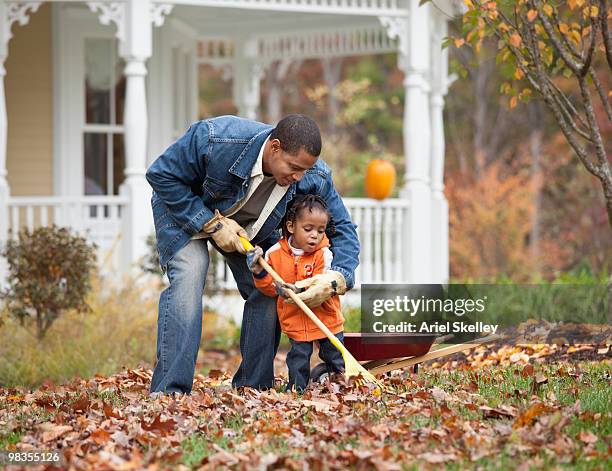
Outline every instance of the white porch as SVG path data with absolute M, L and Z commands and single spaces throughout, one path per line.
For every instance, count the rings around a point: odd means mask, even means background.
M 447 204 L 443 193 L 444 137 L 442 117 L 443 101 L 448 85 L 446 51 L 440 51 L 441 40 L 446 34 L 447 15 L 453 13 L 453 1 L 440 1 L 418 7 L 419 0 L 184 0 L 163 3 L 149 0 L 130 0 L 115 2 L 51 2 L 53 106 L 52 193 L 46 196 L 16 195 L 10 187 L 7 160 L 14 162 L 20 156 L 7 154 L 8 127 L 13 125 L 6 111 L 4 68 L 0 69 L 0 242 L 8 238 L 9 230 L 54 222 L 75 228 L 98 244 L 109 269 L 129 270 L 146 251 L 145 238 L 153 231 L 149 204 L 150 190 L 144 176 L 147 165 L 197 118 L 197 68 L 200 63 L 222 68 L 233 81 L 233 98 L 241 116 L 257 119 L 262 73 L 275 62 L 398 51 L 398 65 L 405 75 L 404 148 L 407 168 L 401 198 L 380 203 L 361 199 L 345 200 L 359 229 L 363 257 L 358 273 L 358 282 L 440 282 L 448 279 L 448 227 Z M 42 3 L 0 1 L 0 65 L 8 58 L 11 29 L 26 28 Z M 101 40 L 115 41 L 116 49 L 111 58 L 119 73 L 95 70 L 99 61 L 87 62 L 89 51 L 101 55 Z M 90 96 L 105 88 L 96 82 L 112 84 L 108 92 L 108 118 L 90 117 Z

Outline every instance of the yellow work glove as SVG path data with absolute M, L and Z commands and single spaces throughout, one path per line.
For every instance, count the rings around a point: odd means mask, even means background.
M 221 249 L 226 252 L 232 252 L 237 251 L 245 255 L 246 251 L 240 239 L 241 236 L 248 239 L 248 236 L 244 229 L 236 222 L 220 214 L 219 210 L 215 210 L 215 216 L 203 226 L 204 232 L 208 234 Z
M 344 276 L 339 272 L 331 270 L 325 273 L 316 275 L 310 278 L 300 280 L 295 283 L 296 288 L 305 290 L 298 295 L 306 305 L 312 308 L 320 305 L 330 298 L 335 295 L 343 295 L 346 291 L 346 282 Z M 288 299 L 286 303 L 293 303 L 292 299 Z

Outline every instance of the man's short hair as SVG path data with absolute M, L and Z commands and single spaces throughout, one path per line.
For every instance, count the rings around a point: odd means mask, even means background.
M 322 145 L 320 131 L 318 126 L 315 121 L 307 116 L 299 114 L 293 114 L 282 118 L 270 135 L 270 139 L 279 139 L 281 149 L 291 155 L 296 155 L 302 147 L 309 154 L 315 157 L 320 155 Z

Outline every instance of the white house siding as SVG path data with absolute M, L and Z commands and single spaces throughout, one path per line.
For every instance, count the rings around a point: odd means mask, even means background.
M 41 196 L 53 194 L 53 102 L 51 16 L 51 4 L 43 3 L 37 12 L 31 15 L 27 26 L 13 25 L 13 37 L 9 43 L 9 53 L 5 65 L 7 72 L 5 83 L 8 123 L 7 167 L 8 173 L 7 179 L 13 196 Z

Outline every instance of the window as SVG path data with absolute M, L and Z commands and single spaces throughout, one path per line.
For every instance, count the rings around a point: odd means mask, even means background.
M 84 161 L 84 186 L 83 190 L 85 195 L 117 195 L 124 178 L 124 169 L 125 165 L 123 120 L 126 82 L 123 72 L 125 65 L 123 60 L 117 55 L 117 40 L 109 38 L 85 38 L 85 121 L 83 137 Z

